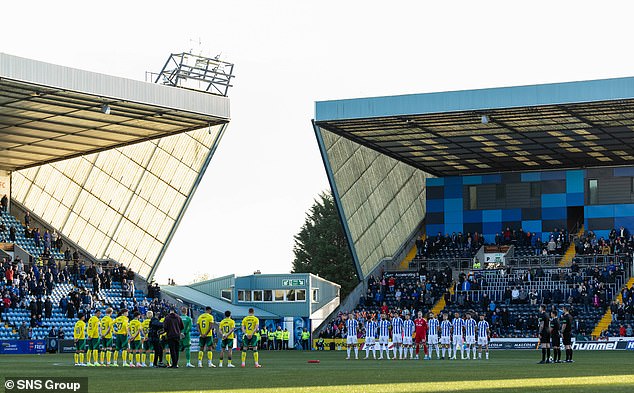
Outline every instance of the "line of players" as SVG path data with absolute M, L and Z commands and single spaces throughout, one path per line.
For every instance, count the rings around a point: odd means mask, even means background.
M 404 310 L 402 316 L 397 312 L 392 312 L 389 317 L 383 313 L 378 321 L 373 314 L 365 324 L 365 347 L 366 355 L 364 359 L 369 359 L 369 354 L 371 350 L 373 359 L 377 359 L 376 354 L 376 341 L 378 337 L 379 355 L 378 361 L 384 359 L 383 354 L 385 350 L 386 359 L 407 359 L 409 354 L 409 359 L 419 359 L 420 347 L 424 348 L 425 360 L 431 360 L 434 349 L 437 359 L 443 360 L 447 358 L 455 361 L 459 350 L 461 359 L 471 359 L 471 352 L 476 360 L 476 349 L 478 359 L 482 358 L 483 348 L 485 353 L 485 358 L 489 360 L 489 349 L 490 329 L 484 315 L 479 315 L 479 322 L 472 318 L 472 313 L 468 311 L 463 319 L 457 311 L 453 319 L 449 321 L 449 314 L 443 313 L 440 321 L 430 312 L 427 319 L 423 317 L 423 313 L 419 311 L 416 319 L 411 320 L 409 311 Z M 347 359 L 351 357 L 351 350 L 354 350 L 355 359 L 358 359 L 357 334 L 361 324 L 355 319 L 355 315 L 351 313 L 346 321 Z M 391 335 L 393 346 L 393 356 L 390 358 L 388 343 Z
M 148 311 L 142 321 L 140 312 L 134 312 L 130 321 L 127 309 L 121 309 L 113 319 L 113 308 L 107 308 L 102 319 L 100 310 L 96 310 L 86 323 L 84 314 L 80 313 L 74 328 L 74 341 L 75 347 L 74 366 L 119 367 L 118 357 L 121 353 L 123 367 L 148 367 L 146 361 L 149 356 L 149 367 L 169 367 L 171 363 L 171 356 L 166 333 L 162 328 L 165 317 L 157 320 L 152 311 Z M 214 333 L 222 336 L 219 367 L 223 367 L 223 356 L 227 353 L 227 367 L 234 367 L 232 363 L 232 351 L 236 327 L 229 310 L 225 312 L 225 318 L 216 325 L 210 306 L 197 318 L 197 325 L 200 336 L 200 349 L 198 353 L 198 367 L 203 367 L 202 360 L 206 351 L 209 367 L 216 368 L 213 363 Z M 253 309 L 249 309 L 249 313 L 242 321 L 242 326 L 244 349 L 242 353 L 242 368 L 245 364 L 248 350 L 252 350 L 256 368 L 260 368 L 257 344 L 257 333 L 259 329 L 259 319 L 255 317 Z M 180 316 L 183 326 L 179 351 L 184 351 L 186 356 L 186 367 L 196 367 L 191 364 L 190 354 L 192 320 L 188 315 L 188 307 L 182 307 Z M 155 357 L 155 348 L 159 344 L 165 352 L 165 359 L 167 364 L 157 363 Z M 156 331 L 157 340 L 152 339 L 152 328 Z M 87 362 L 84 362 L 84 351 L 86 355 Z M 154 319 L 155 325 L 151 325 Z
M 560 321 L 557 310 L 551 310 L 550 315 L 546 312 L 546 305 L 541 305 L 539 311 L 539 337 L 538 348 L 541 344 L 542 354 L 542 358 L 539 364 L 552 363 L 573 363 L 572 336 L 572 317 L 568 306 L 563 306 L 563 314 Z M 566 353 L 566 358 L 563 362 L 561 359 L 561 343 L 563 343 Z M 551 345 L 553 350 L 553 356 L 551 359 Z

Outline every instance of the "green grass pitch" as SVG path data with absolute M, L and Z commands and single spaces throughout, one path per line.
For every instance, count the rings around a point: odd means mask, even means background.
M 185 358 L 181 355 L 181 369 L 138 369 L 73 367 L 73 354 L 55 355 L 0 355 L 0 369 L 3 376 L 61 377 L 78 376 L 88 377 L 90 391 L 118 393 L 129 392 L 199 392 L 204 391 L 266 393 L 321 392 L 382 392 L 512 392 L 516 391 L 543 392 L 634 392 L 634 351 L 575 352 L 575 363 L 539 365 L 541 351 L 513 351 L 491 351 L 490 360 L 424 361 L 407 360 L 403 361 L 345 360 L 345 352 L 266 352 L 260 352 L 261 369 L 255 369 L 250 353 L 245 370 L 239 367 L 240 353 L 235 354 L 237 368 L 193 369 L 183 368 Z M 320 359 L 320 364 L 308 364 L 309 359 Z M 219 361 L 216 353 L 214 363 Z M 360 357 L 365 356 L 365 352 L 360 352 Z

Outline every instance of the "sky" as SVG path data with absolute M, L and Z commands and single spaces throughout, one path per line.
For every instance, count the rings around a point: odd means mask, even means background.
M 181 285 L 201 275 L 219 277 L 228 274 L 245 275 L 261 269 L 262 273 L 289 273 L 293 259 L 293 236 L 298 232 L 315 197 L 329 187 L 311 124 L 315 101 L 338 99 L 634 76 L 634 53 L 632 49 L 634 2 L 542 1 L 519 2 L 503 1 L 222 1 L 177 2 L 112 0 L 107 2 L 67 1 L 15 1 L 3 3 L 0 30 L 0 52 L 143 81 L 146 71 L 158 72 L 170 53 L 192 50 L 210 57 L 221 53 L 222 59 L 236 64 L 234 86 L 229 92 L 231 103 L 231 122 L 158 270 L 156 278 L 161 284 L 172 278 Z

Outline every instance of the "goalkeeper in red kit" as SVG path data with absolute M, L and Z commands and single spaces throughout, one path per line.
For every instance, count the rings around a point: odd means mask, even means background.
M 426 360 L 428 357 L 428 347 L 426 343 L 427 333 L 428 328 L 426 319 L 424 319 L 422 311 L 418 311 L 417 317 L 414 321 L 415 327 L 415 333 L 416 355 L 416 359 L 419 359 L 420 346 L 422 345 L 424 350 L 425 358 Z

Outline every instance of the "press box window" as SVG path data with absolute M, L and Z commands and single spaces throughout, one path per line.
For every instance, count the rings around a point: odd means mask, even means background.
M 273 301 L 273 291 L 271 290 L 264 290 L 264 300 L 265 302 L 269 302 Z
M 286 290 L 286 301 L 290 301 L 291 302 L 295 301 L 295 290 L 291 289 L 290 290 Z
M 239 290 L 238 293 L 238 301 L 244 301 L 244 297 L 245 291 L 243 290 Z
M 590 204 L 598 204 L 598 180 L 596 179 L 589 179 L 588 183 L 589 203 Z
M 230 301 L 232 300 L 232 292 L 230 289 L 226 289 L 221 291 L 221 298 L 225 300 Z
M 476 210 L 477 208 L 477 190 L 476 186 L 469 186 L 469 209 L 472 210 Z
M 294 300 L 304 302 L 306 301 L 306 290 L 302 289 L 300 289 L 296 291 L 296 299 Z
M 259 302 L 263 301 L 263 291 L 261 290 L 257 290 L 253 291 L 253 301 L 255 302 Z
M 278 302 L 283 302 L 284 300 L 284 290 L 275 290 L 275 301 Z
M 319 290 L 317 289 L 313 289 L 312 292 L 312 302 L 316 303 L 319 302 Z

